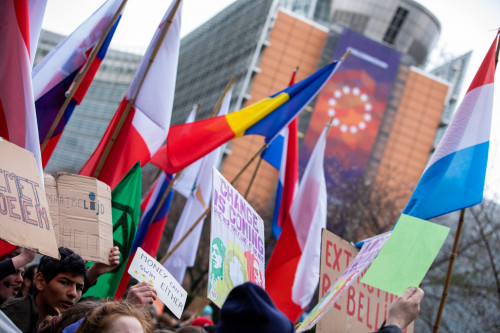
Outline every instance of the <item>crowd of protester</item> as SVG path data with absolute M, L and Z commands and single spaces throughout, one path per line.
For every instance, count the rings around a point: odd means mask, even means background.
M 169 332 L 190 333 L 215 332 L 219 333 L 238 332 L 295 332 L 295 326 L 287 317 L 276 308 L 266 291 L 256 284 L 248 282 L 234 288 L 220 310 L 218 318 L 214 320 L 212 307 L 208 304 L 199 316 L 186 310 L 178 320 L 162 308 L 155 307 L 157 300 L 157 292 L 150 283 L 142 282 L 131 286 L 123 300 L 96 300 L 82 299 L 82 296 L 89 287 L 95 284 L 99 276 L 112 270 L 119 264 L 119 248 L 113 247 L 109 253 L 109 265 L 96 263 L 88 269 L 82 258 L 71 250 L 60 247 L 60 259 L 43 256 L 37 265 L 32 263 L 36 256 L 34 252 L 27 249 L 15 251 L 0 260 L 0 308 L 3 313 L 0 322 L 2 324 L 9 320 L 22 332 L 57 333 L 83 333 L 87 332 L 108 333 L 165 333 Z M 389 309 L 386 323 L 376 332 L 387 333 L 400 333 L 417 317 L 423 292 L 420 288 L 410 288 L 393 302 Z

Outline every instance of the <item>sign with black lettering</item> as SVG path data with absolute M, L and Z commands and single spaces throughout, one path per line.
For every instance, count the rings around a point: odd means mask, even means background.
M 138 247 L 133 260 L 130 265 L 128 272 L 131 276 L 141 282 L 145 281 L 153 285 L 157 292 L 159 298 L 172 312 L 176 317 L 180 319 L 187 299 L 187 293 L 172 275 L 168 272 L 166 268 L 144 251 L 142 248 Z
M 43 254 L 58 258 L 59 254 L 48 205 L 35 158 L 31 152 L 0 138 L 0 184 L 0 225 L 1 231 L 0 238 L 12 244 L 33 249 Z
M 85 260 L 109 264 L 109 251 L 113 244 L 113 234 L 111 204 L 111 190 L 109 186 L 95 178 L 65 173 L 59 173 L 55 182 L 49 174 L 45 176 L 47 189 L 46 193 L 51 215 L 55 222 L 54 227 L 58 245 L 69 248 L 77 253 Z

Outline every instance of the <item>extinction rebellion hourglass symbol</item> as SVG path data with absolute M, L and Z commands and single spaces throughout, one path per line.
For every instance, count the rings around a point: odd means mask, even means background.
M 367 125 L 372 119 L 371 110 L 372 112 L 372 106 L 367 95 L 361 92 L 359 88 L 357 87 L 352 88 L 346 85 L 341 89 L 334 90 L 333 97 L 328 100 L 328 114 L 330 117 L 334 117 L 333 126 L 338 127 L 342 133 L 350 132 L 350 133 L 355 134 L 366 129 Z

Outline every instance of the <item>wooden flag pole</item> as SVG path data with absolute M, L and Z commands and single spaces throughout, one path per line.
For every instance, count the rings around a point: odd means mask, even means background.
M 246 199 L 250 190 L 251 186 L 252 186 L 254 181 L 256 177 L 256 175 L 259 169 L 262 160 L 262 156 L 258 161 L 251 178 L 246 190 L 243 196 Z
M 191 233 L 202 220 L 207 216 L 211 209 L 211 202 L 208 207 L 202 214 L 193 224 L 179 241 L 175 245 L 159 262 L 163 265 L 165 262 L 177 249 Z M 231 182 L 232 186 L 236 182 L 243 173 L 249 166 L 264 150 L 267 146 L 267 144 L 264 144 L 243 167 L 237 175 L 233 179 Z
M 457 256 L 458 245 L 462 230 L 463 226 L 465 213 L 465 209 L 462 209 L 460 215 L 459 221 L 456 232 L 452 251 L 449 262 L 445 283 L 437 315 L 433 329 L 433 333 L 437 333 L 438 331 L 447 296 L 452 274 L 455 257 Z M 498 63 L 500 46 L 500 38 L 497 41 L 497 47 L 495 59 L 495 71 Z M 500 28 L 498 28 L 497 35 L 497 39 L 500 33 Z
M 154 48 L 138 86 L 135 92 L 133 97 L 126 102 L 128 102 L 124 111 L 121 117 L 117 126 L 113 132 L 112 136 L 105 149 L 101 157 L 94 173 L 93 177 L 97 178 L 99 175 L 103 166 L 106 161 L 111 150 L 125 122 L 127 118 L 131 108 L 135 102 L 146 77 L 152 65 L 164 39 L 173 21 L 175 15 L 180 4 L 181 0 L 176 0 L 173 8 L 170 14 L 166 20 L 166 23 Z
M 465 213 L 465 209 L 462 209 L 460 213 L 459 221 L 456 232 L 452 252 L 450 258 L 445 282 L 439 307 L 438 312 L 433 329 L 433 333 L 437 333 L 438 331 L 447 296 L 454 264 L 455 259 L 457 255 L 458 246 L 463 226 Z
M 217 113 L 224 99 L 234 83 L 236 79 L 236 76 L 233 76 L 228 83 L 219 99 L 213 109 L 211 113 L 210 118 L 214 117 Z
M 73 97 L 76 91 L 85 77 L 90 67 L 98 52 L 102 46 L 113 26 L 116 22 L 124 7 L 128 0 L 123 0 L 120 6 L 112 18 L 105 30 L 104 33 L 96 45 L 93 49 L 87 61 L 81 71 L 77 75 L 76 79 L 70 87 L 69 91 L 67 92 L 67 96 L 64 102 L 54 120 L 50 128 L 41 145 L 41 151 L 44 150 L 49 140 L 52 136 Z

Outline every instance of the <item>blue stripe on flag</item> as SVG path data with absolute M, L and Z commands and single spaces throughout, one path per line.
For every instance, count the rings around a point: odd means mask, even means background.
M 284 138 L 282 135 L 278 135 L 261 154 L 261 158 L 268 162 L 272 166 L 279 171 L 281 164 L 283 154 Z
M 446 156 L 437 161 L 426 170 L 419 182 L 403 213 L 409 215 L 423 219 L 428 219 L 477 204 L 482 201 L 485 178 L 485 174 L 488 156 L 489 141 L 477 145 L 457 151 Z

